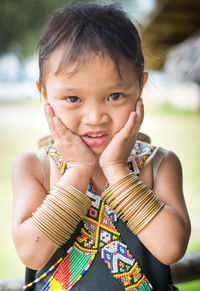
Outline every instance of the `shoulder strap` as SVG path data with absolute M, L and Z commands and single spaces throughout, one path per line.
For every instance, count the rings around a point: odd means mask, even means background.
M 154 186 L 157 173 L 160 166 L 162 162 L 166 155 L 167 151 L 164 149 L 160 147 L 159 147 L 156 152 L 154 156 L 153 155 L 152 166 L 152 176 L 153 186 Z
M 44 149 L 45 148 L 40 148 L 36 153 L 37 156 L 40 161 L 42 167 L 44 178 L 43 186 L 47 193 L 49 192 L 50 188 L 50 165 L 49 158 Z

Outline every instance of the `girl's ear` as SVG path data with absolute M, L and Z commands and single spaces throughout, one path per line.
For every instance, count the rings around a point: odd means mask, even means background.
M 139 97 L 143 96 L 142 95 L 143 89 L 147 81 L 148 77 L 148 73 L 146 72 L 144 72 L 143 77 L 143 81 L 142 85 L 140 89 L 140 93 Z
M 46 101 L 47 103 L 47 95 L 46 91 L 41 85 L 39 81 L 37 81 L 36 84 L 38 90 L 42 96 L 45 103 Z
M 143 87 L 144 87 L 148 79 L 148 72 L 144 72 L 143 81 Z
M 41 86 L 39 81 L 36 81 L 36 86 L 39 92 L 41 93 Z

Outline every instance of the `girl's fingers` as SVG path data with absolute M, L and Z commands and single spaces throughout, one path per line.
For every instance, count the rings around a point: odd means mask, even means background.
M 56 116 L 55 115 L 54 111 L 50 104 L 45 104 L 45 112 L 47 120 L 51 134 L 54 140 L 57 139 L 63 139 L 64 137 L 68 139 L 66 140 L 70 140 L 75 137 L 74 136 L 73 132 L 72 132 L 67 128 L 66 127 L 60 118 Z
M 55 116 L 53 118 L 54 126 L 56 133 L 58 139 L 65 139 L 65 142 L 69 142 L 70 143 L 74 141 L 76 137 L 78 137 L 77 135 L 72 132 L 72 131 L 67 128 L 59 117 Z
M 137 134 L 140 128 L 143 120 L 144 114 L 144 109 L 142 99 L 141 97 L 137 102 L 136 105 L 136 118 L 134 126 L 134 129 L 136 130 Z
M 137 101 L 136 106 L 136 110 L 131 112 L 129 116 L 128 120 L 122 129 L 121 132 L 123 136 L 128 138 L 129 136 L 133 137 L 131 136 L 137 135 L 138 132 L 140 127 L 143 120 L 144 111 L 143 106 L 142 100 L 141 98 Z
M 53 120 L 54 126 L 58 136 L 62 137 L 66 135 L 66 132 L 67 134 L 69 130 L 66 127 L 63 123 L 61 119 L 59 117 L 55 116 L 54 115 Z
M 135 111 L 132 111 L 129 116 L 128 120 L 122 130 L 123 134 L 124 136 L 124 134 L 128 136 L 127 137 L 130 135 L 133 129 L 135 122 L 137 116 Z
M 141 97 L 137 102 L 136 105 L 136 111 L 139 121 L 140 125 L 142 123 L 144 115 L 144 110 L 143 101 Z
M 53 125 L 53 118 L 55 115 L 53 111 L 53 108 L 49 105 L 45 105 L 45 113 L 47 120 L 47 121 L 49 125 L 49 126 Z
M 56 130 L 54 121 L 53 120 L 53 119 L 55 116 L 53 109 L 48 103 L 46 106 L 45 104 L 45 113 L 46 117 L 49 127 L 52 137 L 55 137 L 56 133 L 55 130 Z

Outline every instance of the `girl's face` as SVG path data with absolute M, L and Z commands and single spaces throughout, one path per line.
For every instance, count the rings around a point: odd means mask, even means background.
M 121 62 L 120 67 L 121 78 L 113 61 L 110 57 L 105 55 L 104 57 L 96 56 L 93 57 L 77 71 L 71 74 L 76 66 L 75 63 L 69 64 L 60 74 L 55 74 L 59 65 L 62 51 L 58 50 L 52 54 L 48 62 L 48 72 L 45 78 L 45 88 L 40 89 L 45 102 L 49 102 L 54 110 L 55 115 L 59 117 L 68 129 L 80 136 L 89 147 L 95 155 L 99 156 L 114 136 L 125 125 L 131 111 L 135 110 L 136 103 L 141 93 L 141 88 L 139 87 L 137 75 L 129 63 L 126 61 Z

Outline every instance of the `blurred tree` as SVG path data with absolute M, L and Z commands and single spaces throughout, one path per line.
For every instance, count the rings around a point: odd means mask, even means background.
M 37 43 L 40 32 L 42 27 L 46 21 L 49 15 L 56 10 L 66 5 L 71 3 L 82 2 L 95 2 L 99 3 L 110 4 L 117 3 L 131 11 L 132 10 L 136 13 L 137 11 L 139 0 L 102 0 L 98 1 L 92 0 L 26 0 L 0 0 L 0 55 L 9 52 L 13 52 L 18 55 L 19 58 L 23 58 L 31 55 L 35 53 L 37 49 Z
M 68 3 L 72 3 L 78 2 L 73 0 L 52 0 L 54 1 L 46 0 L 1 0 L 0 3 L 0 55 L 7 52 L 15 52 L 19 57 L 31 55 L 36 51 L 37 46 L 37 42 L 41 28 L 50 14 L 57 9 L 62 7 Z

